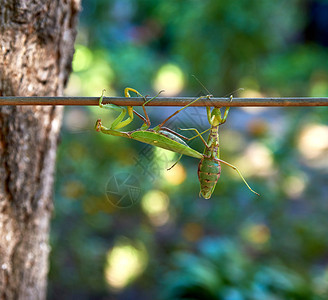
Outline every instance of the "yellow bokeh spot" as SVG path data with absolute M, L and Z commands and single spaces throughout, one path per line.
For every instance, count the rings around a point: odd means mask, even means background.
M 261 98 L 265 97 L 265 96 L 256 90 L 250 89 L 246 89 L 240 92 L 240 97 L 243 98 Z M 270 109 L 267 107 L 242 107 L 240 108 L 248 113 L 253 114 L 258 114 L 263 113 L 263 111 Z
M 242 78 L 239 83 L 239 86 L 245 90 L 243 91 L 246 91 L 250 90 L 254 91 L 254 92 L 259 90 L 260 88 L 260 86 L 258 80 L 254 77 L 250 76 L 246 76 Z
M 144 246 L 141 242 L 133 243 L 127 239 L 122 239 L 115 244 L 115 246 L 107 253 L 107 259 L 105 269 L 105 278 L 110 287 L 116 290 L 121 290 L 141 274 L 144 270 L 147 264 L 148 258 L 146 250 Z
M 172 185 L 179 185 L 186 180 L 186 172 L 184 168 L 181 164 L 177 164 L 171 169 L 164 172 L 164 177 L 168 183 L 169 183 Z
M 113 90 L 110 86 L 114 76 L 113 70 L 107 61 L 100 59 L 94 61 L 91 68 L 85 72 L 81 74 L 83 94 L 87 96 L 94 96 L 95 94 L 100 96 L 101 91 L 105 88 L 111 96 L 113 94 Z
M 154 151 L 154 162 L 156 162 L 156 166 L 160 172 L 161 171 L 166 172 L 166 169 L 172 166 L 174 162 L 176 159 L 176 153 L 162 148 L 156 147 L 155 147 L 153 151 Z
M 72 65 L 74 72 L 65 91 L 65 94 L 71 96 L 75 96 L 83 94 L 85 96 L 93 96 L 97 93 L 100 97 L 101 92 L 105 87 L 113 96 L 115 93 L 111 87 L 114 77 L 114 73 L 109 62 L 107 52 L 103 50 L 99 50 L 92 52 L 86 47 L 81 45 L 77 45 Z
M 266 225 L 262 224 L 251 224 L 244 229 L 242 234 L 246 240 L 253 244 L 256 244 L 261 245 L 267 243 L 269 240 L 271 235 L 270 230 Z
M 293 176 L 286 177 L 283 183 L 283 188 L 286 194 L 292 199 L 296 199 L 300 197 L 304 191 L 306 186 L 306 179 L 304 176 L 300 176 L 292 175 Z
M 167 64 L 163 66 L 158 70 L 154 83 L 154 89 L 157 90 L 164 90 L 165 92 L 165 96 L 174 96 L 180 93 L 184 87 L 185 81 L 183 73 L 181 69 L 177 66 L 173 64 Z
M 311 81 L 310 88 L 310 96 L 313 97 L 320 97 L 327 96 L 328 94 L 328 81 L 327 83 L 328 78 L 328 74 L 325 70 L 321 69 L 317 69 L 311 76 L 311 78 L 310 83 Z
M 141 201 L 141 206 L 144 212 L 146 213 L 150 220 L 153 225 L 157 226 L 161 226 L 165 224 L 169 219 L 169 216 L 170 218 L 168 207 L 169 209 L 169 197 L 164 193 L 158 190 L 151 190 L 144 195 Z
M 155 155 L 157 159 L 167 162 L 174 159 L 176 155 L 174 152 L 161 148 L 157 147 L 155 148 L 154 149 L 154 155 Z
M 269 148 L 262 144 L 257 142 L 254 142 L 249 145 L 246 150 L 244 155 L 237 163 L 244 174 L 248 175 L 267 176 L 272 175 L 273 171 L 273 156 L 272 152 Z
M 326 161 L 328 161 L 328 126 L 324 125 L 312 124 L 313 125 L 308 125 L 301 131 L 298 142 L 298 146 L 299 150 L 304 157 L 309 160 L 313 159 L 317 159 L 321 157 L 321 156 L 325 156 Z
M 310 96 L 315 97 L 322 97 L 322 95 L 328 95 L 328 85 L 326 81 L 319 81 L 321 82 L 317 82 L 311 87 Z
M 90 67 L 93 57 L 92 53 L 90 49 L 82 45 L 76 45 L 75 47 L 75 51 L 73 59 L 72 66 L 74 72 L 79 72 L 87 69 Z

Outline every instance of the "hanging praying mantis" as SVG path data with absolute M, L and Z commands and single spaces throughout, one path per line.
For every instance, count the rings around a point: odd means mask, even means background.
M 201 188 L 200 193 L 205 199 L 209 199 L 214 191 L 216 185 L 221 173 L 221 169 L 220 162 L 230 167 L 236 171 L 239 175 L 250 191 L 258 195 L 260 195 L 252 189 L 250 187 L 242 175 L 238 168 L 231 164 L 219 158 L 219 135 L 218 130 L 220 125 L 225 124 L 230 107 L 226 107 L 223 116 L 221 114 L 220 108 L 215 108 L 211 111 L 210 107 L 207 105 L 207 117 L 209 122 L 211 126 L 209 129 L 201 133 L 197 129 L 193 128 L 185 129 L 180 130 L 192 130 L 197 133 L 195 137 L 199 136 L 204 144 L 205 148 L 200 162 L 198 166 L 198 176 Z M 206 131 L 210 131 L 206 142 L 202 136 L 203 133 L 208 132 Z M 232 99 L 232 95 L 230 98 Z
M 251 191 L 259 196 L 259 194 L 250 188 L 248 184 L 237 167 L 219 158 L 219 131 L 218 133 L 219 126 L 225 123 L 230 109 L 230 107 L 225 108 L 223 116 L 222 115 L 219 107 L 214 107 L 211 112 L 211 109 L 208 105 L 206 108 L 207 112 L 207 116 L 209 123 L 211 127 L 207 130 L 200 134 L 196 128 L 182 129 L 180 130 L 191 130 L 196 132 L 196 136 L 192 138 L 199 136 L 200 137 L 205 146 L 204 152 L 200 162 L 198 166 L 198 176 L 201 188 L 200 193 L 205 199 L 209 199 L 214 191 L 216 185 L 219 178 L 221 174 L 221 167 L 220 162 L 230 167 L 236 171 L 239 175 L 250 191 Z M 203 87 L 208 93 L 208 98 L 212 97 L 210 93 L 200 81 L 194 76 L 193 76 Z M 201 135 L 206 132 L 209 131 L 207 143 Z M 230 97 L 230 101 L 232 101 L 232 94 Z
M 121 113 L 114 121 L 109 129 L 103 126 L 99 118 L 96 123 L 95 129 L 109 135 L 120 136 L 137 140 L 141 142 L 149 144 L 169 150 L 180 154 L 178 160 L 170 169 L 179 161 L 182 155 L 186 155 L 201 159 L 198 168 L 198 173 L 201 189 L 200 194 L 206 199 L 210 198 L 214 190 L 221 172 L 220 162 L 234 169 L 239 175 L 249 189 L 255 194 L 260 195 L 252 190 L 242 175 L 238 168 L 224 161 L 219 158 L 219 142 L 218 127 L 225 123 L 230 108 L 226 107 L 222 118 L 220 108 L 214 108 L 211 113 L 210 107 L 207 107 L 207 116 L 211 127 L 200 134 L 196 128 L 182 129 L 183 130 L 193 130 L 198 134 L 191 138 L 187 138 L 163 126 L 166 122 L 181 111 L 189 106 L 193 103 L 203 98 L 210 98 L 212 95 L 201 96 L 175 112 L 154 128 L 150 129 L 150 120 L 145 108 L 145 105 L 157 97 L 162 91 L 152 98 L 147 100 L 136 90 L 131 88 L 126 88 L 124 92 L 126 97 L 130 97 L 129 91 L 133 92 L 145 99 L 145 101 L 142 106 L 145 117 L 134 111 L 132 106 L 128 106 L 127 109 L 111 104 L 103 104 L 104 89 L 99 101 L 100 108 L 113 109 Z M 206 146 L 203 154 L 189 147 L 182 139 L 189 140 L 197 137 L 198 135 Z M 124 127 L 133 121 L 133 114 L 136 114 L 144 123 L 140 129 L 127 132 L 120 131 L 119 129 Z M 203 139 L 202 134 L 210 130 L 207 142 Z M 127 111 L 129 116 L 123 121 Z
M 124 92 L 126 97 L 130 97 L 130 91 L 135 93 L 145 99 L 145 101 L 142 106 L 145 116 L 144 117 L 134 110 L 132 106 L 127 106 L 127 110 L 125 108 L 112 104 L 102 104 L 104 93 L 104 89 L 99 100 L 99 107 L 107 109 L 113 109 L 120 112 L 120 115 L 115 119 L 110 128 L 107 128 L 102 125 L 101 119 L 97 119 L 95 127 L 96 131 L 115 136 L 119 136 L 133 139 L 145 143 L 169 150 L 180 154 L 179 161 L 182 155 L 186 155 L 197 158 L 201 158 L 203 156 L 199 152 L 189 147 L 182 139 L 185 137 L 164 126 L 165 123 L 175 115 L 199 99 L 196 99 L 167 118 L 160 124 L 150 130 L 149 128 L 151 124 L 150 120 L 145 108 L 145 105 L 157 97 L 162 91 L 161 91 L 154 97 L 148 100 L 147 100 L 136 90 L 132 88 L 125 88 Z M 143 120 L 144 124 L 139 129 L 127 132 L 120 131 L 119 129 L 125 127 L 133 121 L 133 113 Z M 123 121 L 127 111 L 128 113 L 128 117 Z

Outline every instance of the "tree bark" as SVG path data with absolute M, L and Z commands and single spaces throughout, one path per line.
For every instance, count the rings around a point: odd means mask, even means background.
M 62 108 L 49 106 L 19 106 L 13 107 L 5 106 L 0 108 L 0 299 L 45 299 L 47 282 L 49 246 L 49 225 L 52 209 L 52 190 L 57 140 L 61 122 Z M 59 96 L 63 94 L 63 90 L 71 70 L 71 61 L 73 57 L 77 18 L 79 10 L 79 0 L 0 0 L 0 96 Z

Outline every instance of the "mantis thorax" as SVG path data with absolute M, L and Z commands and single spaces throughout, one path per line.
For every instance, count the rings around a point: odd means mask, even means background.
M 211 113 L 211 122 L 210 122 L 212 126 L 219 126 L 222 122 L 223 124 L 223 119 L 221 113 L 220 108 L 214 108 Z

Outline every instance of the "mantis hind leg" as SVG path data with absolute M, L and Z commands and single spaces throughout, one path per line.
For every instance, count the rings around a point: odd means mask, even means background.
M 187 138 L 189 141 L 199 136 L 204 144 L 207 148 L 209 147 L 207 143 L 202 136 L 202 134 L 203 134 L 210 130 L 212 128 L 210 128 L 206 130 L 201 133 L 199 133 L 199 131 L 195 128 L 189 128 L 185 129 L 179 129 L 185 131 L 186 131 L 190 130 L 188 131 L 195 131 L 197 133 L 194 137 L 188 138 Z
M 156 130 L 155 128 L 161 129 L 160 128 L 165 125 L 164 124 L 174 116 L 189 106 L 198 101 L 201 99 L 205 99 L 205 98 L 209 99 L 211 96 L 212 95 L 209 95 L 205 96 L 201 96 L 196 99 L 192 101 L 191 102 L 180 109 L 178 110 L 167 118 L 159 125 L 154 128 Z
M 124 127 L 131 123 L 133 119 L 133 107 L 128 105 L 127 110 L 125 108 L 112 104 L 102 104 L 105 90 L 103 90 L 102 93 L 101 97 L 99 99 L 99 107 L 102 108 L 114 110 L 120 112 L 120 114 L 114 121 L 111 125 L 110 129 L 116 130 Z M 126 111 L 128 111 L 128 115 L 127 119 L 123 121 L 124 118 L 126 114 Z
M 178 159 L 172 166 L 167 169 L 167 171 L 171 170 L 180 160 L 182 158 L 183 154 L 181 154 Z
M 148 100 L 146 100 L 145 96 L 144 99 L 145 101 L 142 106 L 147 122 L 148 127 L 145 129 L 149 128 L 151 123 L 150 124 L 150 120 L 145 108 L 145 105 L 149 103 L 151 101 L 159 96 L 164 90 L 160 90 L 162 91 L 159 91 L 157 95 Z
M 235 170 L 239 175 L 250 191 L 258 195 L 259 197 L 260 195 L 252 189 L 250 187 L 242 175 L 238 168 L 231 164 L 227 162 L 220 159 L 217 160 L 225 164 Z

